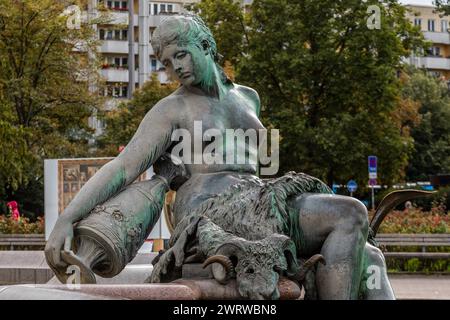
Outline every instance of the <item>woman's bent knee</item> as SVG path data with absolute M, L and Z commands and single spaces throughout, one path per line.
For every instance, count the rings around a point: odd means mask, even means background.
M 348 205 L 348 215 L 347 219 L 349 220 L 349 225 L 353 226 L 356 229 L 358 229 L 364 233 L 367 233 L 369 224 L 367 210 L 363 203 L 356 199 L 352 198 L 348 198 L 346 201 L 348 202 L 347 207 Z

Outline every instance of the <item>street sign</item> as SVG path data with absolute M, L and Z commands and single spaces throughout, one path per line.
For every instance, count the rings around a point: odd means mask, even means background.
M 374 191 L 375 187 L 377 184 L 377 157 L 375 156 L 369 156 L 368 158 L 368 162 L 369 182 L 370 187 L 371 185 L 372 201 L 372 210 L 375 210 L 375 200 Z
M 350 193 L 352 193 L 356 191 L 358 186 L 356 182 L 353 180 L 349 180 L 347 184 L 347 188 Z
M 340 185 L 333 183 L 332 187 L 333 193 L 336 193 L 337 191 L 340 187 Z
M 434 186 L 432 185 L 426 185 L 421 187 L 423 188 L 422 189 L 426 191 L 434 191 Z
M 377 177 L 377 157 L 375 156 L 369 156 L 368 159 L 368 165 L 369 179 L 376 179 Z

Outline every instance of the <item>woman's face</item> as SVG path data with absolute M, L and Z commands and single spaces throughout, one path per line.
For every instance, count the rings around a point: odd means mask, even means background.
M 175 77 L 183 86 L 194 86 L 199 84 L 205 75 L 207 61 L 205 51 L 195 46 L 181 47 L 175 44 L 170 44 L 165 47 L 161 55 L 161 62 L 169 73 L 175 76 Z

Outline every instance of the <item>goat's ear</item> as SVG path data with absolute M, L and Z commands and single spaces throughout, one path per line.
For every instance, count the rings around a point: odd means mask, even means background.
M 286 245 L 284 248 L 284 254 L 286 259 L 287 265 L 287 276 L 291 276 L 297 273 L 300 268 L 297 261 L 296 249 L 295 245 L 291 239 L 290 243 L 286 243 Z
M 270 236 L 267 239 L 280 248 L 280 246 L 282 250 L 286 259 L 287 265 L 287 272 L 288 276 L 290 276 L 297 273 L 300 268 L 297 261 L 296 247 L 294 242 L 288 236 L 279 234 L 274 234 Z

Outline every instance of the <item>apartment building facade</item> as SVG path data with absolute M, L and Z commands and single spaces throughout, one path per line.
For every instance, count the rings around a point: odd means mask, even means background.
M 411 56 L 408 60 L 409 63 L 419 68 L 423 68 L 429 71 L 434 76 L 450 80 L 450 34 L 449 30 L 450 26 L 450 16 L 440 16 L 440 14 L 435 11 L 435 6 L 417 5 L 408 5 L 406 6 L 409 10 L 408 17 L 413 24 L 421 29 L 426 40 L 430 41 L 432 44 L 428 51 L 422 56 Z

